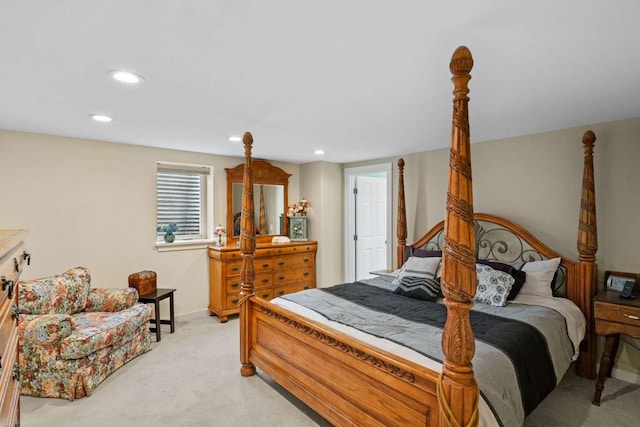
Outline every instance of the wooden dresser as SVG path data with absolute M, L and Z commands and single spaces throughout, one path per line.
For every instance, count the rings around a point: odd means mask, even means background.
M 301 290 L 315 287 L 315 259 L 317 248 L 317 241 L 304 241 L 279 244 L 263 243 L 258 243 L 254 256 L 254 264 L 256 272 L 255 286 L 256 290 L 256 295 L 267 300 L 279 296 Z M 221 322 L 226 322 L 229 314 L 235 314 L 239 312 L 238 304 L 240 299 L 239 295 L 241 284 L 240 274 L 242 263 L 240 248 L 236 246 L 229 246 L 217 247 L 208 247 L 209 265 L 209 283 L 210 293 L 208 310 L 213 315 L 217 315 Z
M 27 250 L 24 240 L 27 233 L 25 230 L 0 230 L 0 278 L 2 283 L 0 297 L 0 426 L 19 426 L 20 413 L 19 403 L 20 391 L 20 377 L 18 365 L 18 333 L 17 326 L 18 316 L 17 295 L 18 291 L 17 285 L 20 274 L 25 266 L 30 262 L 30 255 Z

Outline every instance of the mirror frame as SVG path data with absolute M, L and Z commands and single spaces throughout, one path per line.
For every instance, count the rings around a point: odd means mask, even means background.
M 291 174 L 276 166 L 265 160 L 252 160 L 252 167 L 253 184 L 283 185 L 284 189 L 283 205 L 284 221 L 285 235 L 287 234 L 288 224 L 288 217 L 286 216 L 288 199 L 288 181 Z M 239 240 L 239 236 L 233 236 L 233 183 L 243 183 L 244 169 L 244 163 L 242 163 L 233 168 L 225 168 L 227 176 L 227 244 L 234 244 Z M 279 234 L 257 236 L 259 241 L 267 239 L 270 243 L 272 237 Z

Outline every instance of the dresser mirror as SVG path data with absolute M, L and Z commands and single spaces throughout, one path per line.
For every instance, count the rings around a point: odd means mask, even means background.
M 292 175 L 264 160 L 254 160 L 252 164 L 254 208 L 255 214 L 255 229 L 258 237 L 264 236 L 287 235 L 287 219 L 285 215 L 288 198 L 288 179 Z M 233 168 L 226 168 L 227 178 L 227 234 L 229 243 L 234 243 L 239 239 L 240 233 L 244 164 L 240 164 Z

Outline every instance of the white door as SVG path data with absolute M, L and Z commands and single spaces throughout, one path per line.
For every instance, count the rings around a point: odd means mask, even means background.
M 382 270 L 387 269 L 387 177 L 371 176 L 357 176 L 356 181 L 357 191 L 355 192 L 356 202 L 356 237 L 355 241 L 356 251 L 356 280 L 372 277 L 369 273 L 376 270 Z

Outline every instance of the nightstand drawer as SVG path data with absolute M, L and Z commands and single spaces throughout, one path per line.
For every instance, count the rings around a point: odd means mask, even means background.
M 597 302 L 595 306 L 595 318 L 598 319 L 640 327 L 640 308 L 638 307 L 618 305 Z

